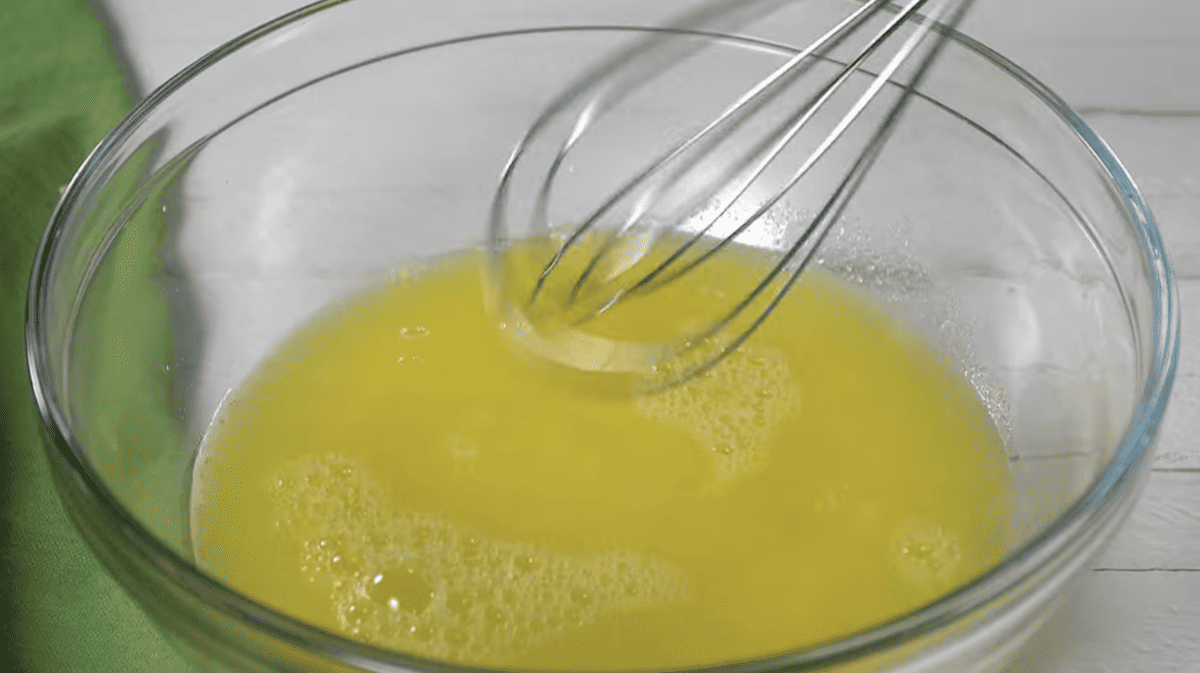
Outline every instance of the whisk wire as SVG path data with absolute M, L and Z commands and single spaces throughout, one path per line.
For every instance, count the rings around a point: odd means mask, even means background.
M 869 0 L 742 95 L 705 126 L 635 175 L 605 201 L 570 234 L 540 273 L 531 293 L 530 302 L 543 290 L 548 277 L 562 261 L 567 251 L 580 241 L 591 229 L 623 199 L 676 159 L 706 138 L 713 145 L 728 135 L 732 129 L 718 135 L 718 130 L 758 110 L 781 91 L 783 87 L 811 67 L 815 57 L 822 56 L 887 5 L 890 0 Z M 577 118 L 571 133 L 559 149 L 539 193 L 537 217 L 544 218 L 554 176 L 593 118 L 601 97 L 597 95 Z M 636 211 L 610 241 L 634 225 L 642 213 Z M 591 275 L 604 247 L 582 273 L 582 278 Z M 648 194 L 653 199 L 658 194 L 652 189 Z M 918 5 L 928 0 L 915 0 Z M 691 165 L 685 165 L 681 170 L 689 169 Z
M 528 310 L 539 300 L 555 270 L 563 267 L 568 252 L 588 239 L 590 253 L 558 309 L 563 326 L 578 327 L 630 297 L 654 291 L 690 273 L 759 222 L 828 154 L 889 83 L 899 87 L 900 95 L 883 114 L 882 119 L 813 218 L 804 225 L 767 273 L 720 318 L 686 335 L 655 344 L 605 343 L 578 331 L 592 368 L 608 372 L 614 353 L 634 356 L 625 371 L 638 371 L 649 362 L 654 373 L 642 385 L 650 391 L 675 385 L 705 372 L 743 344 L 773 312 L 800 277 L 862 183 L 920 83 L 974 0 L 911 0 L 902 8 L 894 8 L 888 0 L 869 0 L 735 100 L 714 119 L 618 186 L 563 240 L 540 271 L 524 306 Z M 767 171 L 816 115 L 857 72 L 872 77 L 866 88 L 788 177 L 748 204 L 752 187 L 764 184 Z M 743 151 L 735 151 L 732 161 L 713 152 L 819 62 L 838 64 L 841 69 Z M 599 86 L 594 97 L 583 102 L 539 187 L 533 221 L 550 227 L 547 211 L 555 176 L 565 164 L 565 158 L 602 111 L 642 84 L 626 82 L 627 89 Z M 514 152 L 493 206 L 493 226 L 501 230 L 511 171 L 538 132 L 594 83 L 584 81 L 546 112 Z M 885 8 L 895 14 L 844 64 L 830 57 L 833 50 Z M 916 26 L 877 73 L 866 71 L 865 62 L 907 22 Z M 661 259 L 646 257 L 664 231 L 681 232 L 686 223 L 688 230 L 683 242 Z M 903 84 L 893 80 L 932 29 L 940 34 Z M 606 237 L 599 241 L 587 234 L 622 206 L 628 209 Z M 621 248 L 626 254 L 594 281 L 604 263 Z M 685 216 L 655 219 L 661 208 L 675 208 Z M 717 224 L 732 217 L 731 230 L 721 235 L 712 234 Z M 737 204 L 747 205 L 748 216 L 733 216 Z M 606 64 L 606 72 L 620 71 L 620 60 Z M 629 235 L 633 230 L 650 232 L 651 238 Z M 628 49 L 621 58 L 636 58 L 636 52 Z M 574 347 L 554 347 L 560 355 Z M 695 250 L 705 240 L 713 241 L 702 250 Z M 704 165 L 718 157 L 717 166 Z
M 766 156 L 761 158 L 750 174 L 741 180 L 735 194 L 711 214 L 695 233 L 657 266 L 639 280 L 618 290 L 614 300 L 605 303 L 605 311 L 624 297 L 645 290 L 651 291 L 682 276 L 706 261 L 752 226 L 781 199 L 784 194 L 798 183 L 842 136 L 916 47 L 928 29 L 928 24 L 914 32 L 902 49 L 876 77 L 868 89 L 838 124 L 809 155 L 785 186 L 738 226 L 718 239 L 712 247 L 654 285 L 649 285 L 710 232 L 713 227 L 764 173 L 812 118 L 854 74 L 870 55 L 929 0 L 913 0 L 905 9 L 894 17 L 855 58 L 844 66 L 840 73 L 800 108 L 798 112 L 783 124 L 784 129 L 772 143 Z M 576 290 L 581 287 L 590 268 L 590 264 L 575 285 Z M 811 233 L 811 228 L 802 234 L 798 242 L 801 246 Z M 793 249 L 781 264 L 786 265 Z M 577 298 L 573 292 L 571 300 Z
M 731 323 L 761 295 L 803 250 L 799 261 L 769 302 L 750 324 L 734 337 L 722 345 L 719 352 L 686 370 L 681 376 L 691 378 L 708 370 L 741 345 L 769 317 L 801 275 L 822 241 L 826 237 L 867 174 L 908 103 L 912 93 L 920 84 L 945 40 L 949 37 L 949 31 L 943 31 L 936 44 L 927 54 L 903 89 L 900 99 L 894 104 L 844 178 L 810 224 L 762 281 L 722 319 L 706 332 L 681 340 L 680 351 L 690 350 L 703 341 L 711 338 Z M 847 126 L 874 97 L 935 25 L 934 21 L 924 21 L 875 79 L 850 112 L 839 122 L 839 127 Z M 785 188 L 779 191 L 747 220 L 752 221 L 766 213 L 803 175 L 802 169 Z M 943 9 L 956 2 L 960 5 L 947 25 L 957 25 L 969 4 L 975 0 L 944 0 L 938 8 Z M 726 244 L 730 237 L 724 237 L 719 244 Z

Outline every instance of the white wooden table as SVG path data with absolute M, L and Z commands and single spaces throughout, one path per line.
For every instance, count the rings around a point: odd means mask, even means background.
M 1054 88 L 1104 137 L 1144 190 L 1167 244 L 1181 291 L 1184 317 L 1182 353 L 1173 399 L 1162 428 L 1153 470 L 1146 492 L 1122 532 L 1087 577 L 1081 594 L 1034 644 L 1012 673 L 1200 673 L 1200 329 L 1191 329 L 1188 321 L 1200 315 L 1200 0 L 980 0 L 963 30 L 1009 57 Z M 298 0 L 99 0 L 112 30 L 124 46 L 129 73 L 143 94 L 224 40 L 300 5 Z M 508 23 L 517 12 L 528 13 L 533 5 L 554 6 L 547 0 L 394 0 L 413 14 L 415 29 L 444 28 L 447 10 L 482 29 Z M 620 19 L 633 12 L 648 17 L 667 16 L 679 0 L 593 0 L 575 3 L 574 14 L 600 20 Z

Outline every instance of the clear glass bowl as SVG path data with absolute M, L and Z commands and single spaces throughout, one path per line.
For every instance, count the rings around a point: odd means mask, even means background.
M 421 42 L 403 13 L 384 0 L 318 3 L 245 34 L 186 69 L 143 101 L 89 157 L 67 189 L 52 219 L 34 269 L 27 330 L 30 368 L 58 488 L 76 525 L 111 572 L 178 643 L 215 671 L 432 671 L 458 668 L 376 648 L 301 623 L 233 591 L 194 566 L 187 521 L 191 470 L 199 442 L 221 401 L 280 340 L 315 311 L 419 259 L 483 243 L 496 182 L 512 148 L 546 104 L 593 63 L 646 34 L 644 29 L 611 26 L 528 28 Z M 997 568 L 933 604 L 837 642 L 721 670 L 992 671 L 1002 667 L 1048 615 L 1076 574 L 1118 527 L 1142 484 L 1175 369 L 1180 324 L 1176 291 L 1158 232 L 1138 190 L 1103 142 L 1053 93 L 995 52 L 956 34 L 823 253 L 823 266 L 876 294 L 956 359 L 984 397 L 1006 438 L 1016 498 L 1011 555 Z M 706 46 L 703 77 L 676 77 L 640 109 L 649 128 L 663 118 L 680 127 L 706 119 L 721 92 L 738 91 L 795 51 L 771 40 L 683 31 L 668 39 Z M 804 45 L 814 19 L 846 11 L 843 0 L 810 0 L 738 27 L 748 35 L 764 24 Z M 624 152 L 619 136 L 596 151 Z M 804 210 L 800 189 L 784 206 Z

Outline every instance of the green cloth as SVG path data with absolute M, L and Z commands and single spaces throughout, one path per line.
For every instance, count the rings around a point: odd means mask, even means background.
M 0 647 L 0 671 L 124 673 L 194 671 L 99 564 L 67 518 L 52 483 L 26 372 L 24 353 L 24 311 L 28 280 L 36 247 L 61 189 L 93 146 L 129 110 L 130 98 L 109 39 L 85 0 L 0 0 L 0 514 Z

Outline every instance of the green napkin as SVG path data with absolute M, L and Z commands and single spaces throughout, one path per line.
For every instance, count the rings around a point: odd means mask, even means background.
M 25 367 L 23 330 L 25 299 L 35 249 L 62 187 L 95 144 L 128 110 L 131 102 L 116 58 L 102 27 L 85 0 L 1 0 L 0 5 L 0 608 L 0 670 L 64 673 L 77 671 L 166 672 L 197 670 L 183 660 L 96 560 L 68 521 L 52 484 Z

